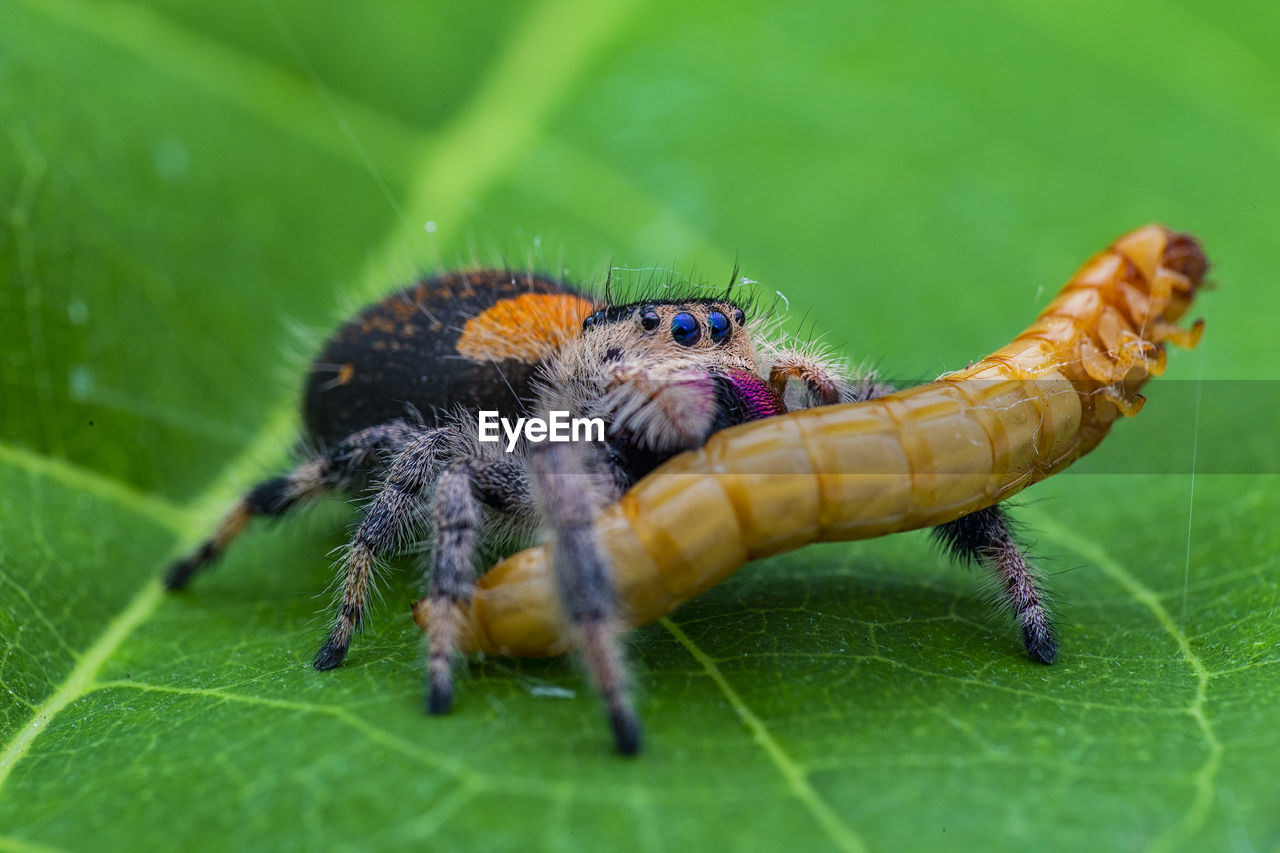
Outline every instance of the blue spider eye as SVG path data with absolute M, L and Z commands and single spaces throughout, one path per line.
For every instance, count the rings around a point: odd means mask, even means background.
M 673 317 L 671 325 L 673 338 L 679 344 L 683 346 L 691 346 L 699 340 L 701 335 L 701 329 L 697 320 L 690 313 L 680 312 Z
M 731 334 L 731 327 L 729 319 L 726 315 L 718 311 L 713 311 L 708 314 L 707 320 L 710 331 L 711 338 L 715 343 L 720 344 L 726 342 L 729 338 Z

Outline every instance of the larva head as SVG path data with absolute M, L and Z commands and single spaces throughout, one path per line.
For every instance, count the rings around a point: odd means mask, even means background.
M 1170 232 L 1160 259 L 1160 268 L 1177 275 L 1170 302 L 1164 313 L 1164 318 L 1171 323 L 1183 315 L 1193 300 L 1197 289 L 1202 286 L 1209 264 L 1201 245 L 1193 236 L 1184 233 Z
M 1163 225 L 1152 224 L 1134 230 L 1115 241 L 1111 250 L 1126 260 L 1128 267 L 1122 274 L 1152 298 L 1151 306 L 1139 309 L 1140 316 L 1133 318 L 1143 327 L 1158 319 L 1170 325 L 1183 315 L 1192 302 L 1208 268 L 1208 262 L 1198 241 L 1190 235 L 1172 231 Z

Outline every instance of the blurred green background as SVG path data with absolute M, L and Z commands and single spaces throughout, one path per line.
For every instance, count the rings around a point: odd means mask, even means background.
M 1280 169 L 1280 6 L 1181 0 L 1103 4 L 679 3 L 348 4 L 275 0 L 228 6 L 184 1 L 4 0 L 0 23 L 0 850 L 180 847 L 562 849 L 783 846 L 816 849 L 1264 850 L 1280 847 L 1277 463 Z M 723 282 L 736 259 L 765 293 L 785 293 L 799 327 L 897 377 L 926 378 L 979 357 L 1021 330 L 1080 262 L 1125 230 L 1155 219 L 1202 236 L 1220 284 L 1195 307 L 1210 323 L 1201 349 L 1173 355 L 1142 416 L 1127 424 L 1082 468 L 1026 492 L 1020 513 L 1057 595 L 1064 654 L 1052 669 L 1026 662 L 1008 617 L 983 599 L 978 574 L 951 567 L 920 534 L 806 550 L 758 564 L 630 641 L 648 750 L 635 762 L 612 756 L 595 700 L 571 661 L 472 662 L 451 717 L 422 716 L 411 571 L 398 572 L 344 668 L 322 675 L 308 665 L 322 632 L 330 555 L 351 512 L 337 500 L 290 524 L 253 531 L 225 564 L 185 596 L 165 597 L 152 580 L 165 562 L 204 533 L 238 491 L 288 459 L 297 383 L 311 346 L 352 307 L 424 270 L 504 260 L 598 282 L 610 266 L 669 268 Z M 1167 468 L 1129 464 L 1146 452 Z

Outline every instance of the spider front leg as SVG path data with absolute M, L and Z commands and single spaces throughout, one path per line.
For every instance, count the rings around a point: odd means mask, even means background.
M 862 401 L 889 393 L 893 390 L 890 385 L 877 381 L 872 371 L 850 376 L 842 362 L 798 350 L 783 348 L 774 353 L 770 363 L 768 381 L 784 400 L 787 384 L 791 379 L 802 383 L 804 390 L 803 408 Z
M 782 358 L 770 368 L 769 382 L 779 394 L 785 397 L 786 385 L 791 378 L 803 382 L 810 406 L 832 405 L 841 402 L 841 378 L 821 362 L 798 352 L 789 351 L 781 354 Z
M 468 457 L 452 463 L 437 480 L 433 505 L 435 539 L 428 588 L 432 617 L 428 630 L 428 713 L 443 714 L 451 707 L 453 696 L 452 664 L 465 608 L 469 605 L 474 591 L 477 536 L 482 518 L 482 502 L 518 522 L 532 519 L 535 513 L 529 482 L 523 467 L 512 461 Z
M 471 600 L 474 584 L 474 560 L 476 549 L 476 534 L 480 521 L 480 507 L 472 486 L 471 460 L 464 459 L 449 465 L 437 483 L 433 510 L 435 529 L 435 543 L 429 580 L 429 596 L 434 617 L 428 628 L 428 690 L 427 711 L 432 714 L 444 714 L 451 706 L 453 697 L 452 657 L 456 647 L 460 618 L 458 608 L 465 607 Z
M 423 493 L 436 471 L 441 441 L 449 432 L 445 429 L 429 429 L 418 433 L 395 458 L 379 491 L 367 509 L 343 560 L 345 568 L 339 605 L 333 627 L 315 657 L 313 664 L 317 670 L 329 670 L 339 665 L 346 656 L 353 634 L 362 622 L 372 579 L 375 560 L 391 551 L 406 537 L 421 518 Z
M 590 473 L 579 448 L 566 444 L 548 444 L 536 451 L 531 459 L 540 502 L 551 529 L 557 584 L 566 615 L 578 632 L 585 661 L 606 706 L 618 751 L 625 755 L 637 754 L 640 744 L 640 726 L 630 698 L 624 662 L 617 640 L 617 619 L 618 601 L 609 566 L 604 562 L 592 525 L 596 512 L 610 500 L 595 474 Z
M 184 589 L 197 574 L 211 566 L 255 517 L 278 517 L 331 491 L 347 489 L 355 482 L 364 478 L 376 464 L 378 454 L 400 448 L 416 431 L 403 421 L 394 421 L 355 432 L 316 457 L 299 465 L 287 473 L 261 482 L 247 493 L 224 517 L 213 534 L 188 556 L 172 564 L 166 572 L 164 582 L 168 590 Z

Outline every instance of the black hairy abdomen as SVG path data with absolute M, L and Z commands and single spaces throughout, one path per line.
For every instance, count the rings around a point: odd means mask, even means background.
M 461 406 L 471 410 L 484 409 L 517 415 L 532 398 L 530 383 L 539 361 L 519 358 L 480 359 L 462 355 L 457 348 L 466 323 L 501 302 L 527 294 L 575 294 L 568 286 L 545 277 L 502 270 L 477 270 L 430 277 L 365 309 L 334 333 L 312 365 L 303 394 L 303 417 L 308 436 L 319 445 L 330 445 L 359 430 L 393 420 L 420 417 L 433 425 L 446 413 Z

